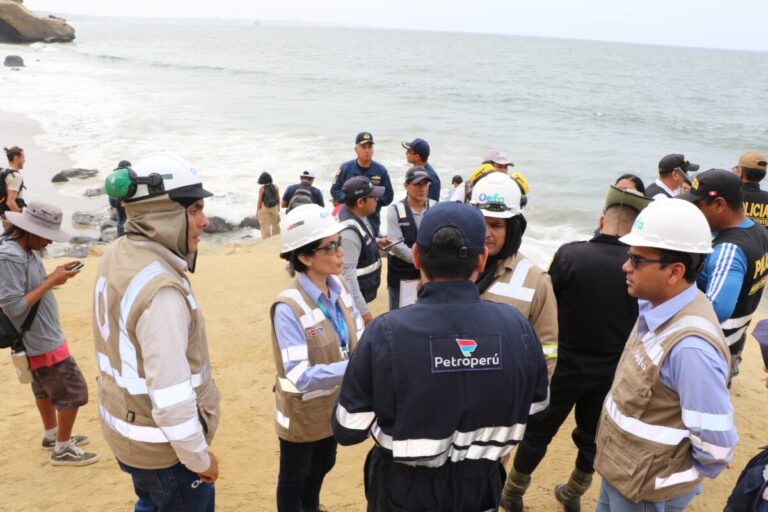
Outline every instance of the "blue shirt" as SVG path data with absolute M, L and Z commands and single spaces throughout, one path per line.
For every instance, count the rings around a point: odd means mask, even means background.
M 733 419 L 733 409 L 726 383 L 729 372 L 727 361 L 710 343 L 697 336 L 689 336 L 677 343 L 663 362 L 660 371 L 661 383 L 679 396 L 683 423 L 690 432 L 694 466 L 699 473 L 710 478 L 715 478 L 732 459 L 733 450 L 739 441 Z M 642 336 L 649 331 L 655 330 L 675 314 L 693 301 L 697 293 L 696 285 L 692 285 L 678 295 L 654 308 L 648 301 L 639 299 L 638 336 Z
M 306 347 L 306 339 L 303 327 L 289 306 L 280 302 L 275 308 L 273 322 L 278 344 L 283 354 L 297 353 L 302 355 L 292 358 L 283 357 L 283 365 L 287 376 L 300 391 L 329 390 L 340 384 L 347 366 L 346 360 L 328 364 L 317 364 L 309 367 L 306 350 L 290 351 L 291 347 Z M 341 286 L 333 279 L 327 279 L 330 295 L 330 299 L 308 278 L 303 273 L 299 273 L 298 281 L 303 290 L 312 298 L 323 303 L 328 312 L 339 313 L 337 302 L 341 293 Z M 288 374 L 299 365 L 306 366 L 305 370 L 295 377 Z M 340 347 L 342 343 L 338 332 L 334 328 Z M 348 344 L 348 335 L 344 342 Z
M 361 175 L 369 178 L 375 186 L 384 186 L 385 190 L 384 194 L 379 200 L 379 206 L 388 205 L 393 201 L 394 193 L 388 173 L 387 169 L 381 164 L 375 161 L 371 161 L 371 166 L 367 168 L 360 167 L 355 159 L 342 164 L 338 170 L 331 188 L 331 194 L 334 199 L 340 202 L 344 201 L 344 194 L 341 188 L 345 182 L 352 177 Z
M 743 250 L 733 243 L 723 243 L 714 246 L 714 252 L 707 256 L 704 266 L 697 279 L 697 286 L 702 290 L 713 305 L 716 315 L 721 323 L 730 318 L 737 304 L 741 288 L 747 272 L 747 258 Z M 738 228 L 749 228 L 755 223 L 747 218 Z
M 428 193 L 428 197 L 436 202 L 438 202 L 440 199 L 441 184 L 440 179 L 437 173 L 434 169 L 429 163 L 425 163 L 423 166 L 429 175 L 431 180 L 431 182 Z

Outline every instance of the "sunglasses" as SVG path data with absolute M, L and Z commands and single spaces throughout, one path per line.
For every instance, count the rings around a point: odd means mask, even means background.
M 341 246 L 340 242 L 336 241 L 335 242 L 331 242 L 324 246 L 316 248 L 312 251 L 315 253 L 322 251 L 329 255 L 333 255 L 337 254 L 339 249 Z
M 634 270 L 637 270 L 639 266 L 643 263 L 658 263 L 662 264 L 662 267 L 669 263 L 669 262 L 663 259 L 653 259 L 645 258 L 641 256 L 634 254 L 628 251 L 628 257 L 631 264 Z

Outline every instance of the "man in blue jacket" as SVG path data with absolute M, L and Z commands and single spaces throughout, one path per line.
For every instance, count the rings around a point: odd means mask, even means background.
M 347 180 L 355 176 L 367 176 L 374 186 L 383 186 L 385 190 L 383 196 L 379 198 L 375 212 L 368 217 L 372 227 L 374 236 L 379 236 L 380 218 L 380 211 L 382 207 L 390 204 L 395 196 L 386 167 L 373 160 L 374 148 L 375 143 L 372 135 L 368 132 L 359 132 L 356 137 L 354 148 L 357 158 L 346 162 L 341 165 L 336 174 L 331 189 L 331 195 L 336 203 L 342 203 L 344 199 L 344 193 L 342 187 Z
M 481 300 L 473 281 L 486 262 L 485 225 L 479 210 L 454 202 L 441 202 L 424 215 L 412 256 L 424 283 L 415 304 L 376 317 L 367 328 L 348 365 L 332 420 L 334 435 L 341 445 L 360 443 L 372 436 L 376 442 L 365 463 L 365 488 L 369 511 L 432 510 L 450 511 L 497 510 L 506 474 L 501 461 L 522 438 L 530 415 L 542 413 L 548 405 L 547 369 L 540 343 L 528 321 L 514 307 Z

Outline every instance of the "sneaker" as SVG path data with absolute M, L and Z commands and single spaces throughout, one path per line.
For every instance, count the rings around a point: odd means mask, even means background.
M 565 492 L 567 485 L 565 484 L 558 484 L 555 488 L 554 493 L 557 500 L 562 505 L 565 512 L 580 512 L 580 497 L 566 497 Z
M 85 466 L 96 462 L 100 459 L 97 453 L 85 452 L 71 443 L 67 448 L 59 453 L 54 452 L 51 456 L 51 465 L 58 466 Z
M 88 437 L 83 435 L 75 435 L 71 437 L 71 442 L 76 446 L 83 446 L 89 444 L 90 441 Z M 42 444 L 42 450 L 54 450 L 56 441 L 54 440 L 49 440 L 43 437 Z

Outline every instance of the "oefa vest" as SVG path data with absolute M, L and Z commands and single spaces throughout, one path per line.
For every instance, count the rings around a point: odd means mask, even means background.
M 416 269 L 414 265 L 391 254 L 388 254 L 387 283 L 388 287 L 399 289 L 401 280 L 412 280 L 420 278 L 420 271 Z M 396 204 L 399 225 L 403 235 L 403 242 L 411 249 L 416 241 L 418 231 L 412 209 L 409 206 L 406 198 Z M 430 207 L 434 206 L 435 201 L 431 199 L 427 199 L 424 211 L 426 212 Z
M 374 234 L 369 231 L 362 219 L 357 216 L 344 206 L 339 213 L 339 221 L 347 226 L 344 230 L 352 230 L 361 239 L 361 249 L 356 269 L 356 275 L 359 287 L 362 294 L 367 302 L 374 300 L 381 281 L 381 259 L 377 242 Z
M 688 336 L 695 336 L 710 342 L 730 363 L 730 355 L 711 305 L 701 292 L 697 292 L 696 298 L 654 331 L 638 337 L 636 324 L 628 340 L 618 366 L 612 387 L 605 400 L 596 437 L 597 453 L 594 463 L 595 469 L 626 498 L 634 502 L 645 501 L 662 501 L 691 493 L 703 478 L 693 466 L 692 444 L 702 445 L 702 440 L 689 432 L 683 421 L 679 396 L 661 383 L 660 368 L 674 346 Z
M 160 429 L 152 418 L 152 403 L 149 396 L 142 358 L 142 350 L 136 338 L 136 325 L 141 315 L 161 288 L 170 287 L 176 289 L 186 297 L 192 320 L 186 355 L 191 372 L 191 383 L 196 396 L 198 414 L 207 442 L 211 442 L 219 422 L 219 393 L 212 379 L 204 318 L 195 300 L 186 277 L 159 254 L 141 246 L 131 239 L 123 237 L 111 245 L 101 258 L 95 291 L 93 325 L 96 355 L 99 368 L 99 413 L 104 437 L 117 459 L 131 466 L 145 468 L 160 468 L 172 466 L 179 461 L 169 441 L 186 439 L 190 434 L 190 426 L 185 424 Z M 162 394 L 164 403 L 173 402 L 175 386 L 153 392 L 158 397 Z
M 315 303 L 298 283 L 298 279 L 294 279 L 287 289 L 280 293 L 271 308 L 270 314 L 273 319 L 276 304 L 283 303 L 289 306 L 304 330 L 306 342 L 305 346 L 294 346 L 281 350 L 274 329 L 274 321 L 271 335 L 277 375 L 274 391 L 276 400 L 275 425 L 278 436 L 282 439 L 292 442 L 312 442 L 332 436 L 331 423 L 331 415 L 340 386 L 301 393 L 287 377 L 284 368 L 284 360 L 305 360 L 304 367 L 311 367 L 318 364 L 331 364 L 344 359 L 335 329 Z M 362 319 L 353 317 L 353 303 L 345 281 L 341 277 L 331 276 L 340 284 L 342 291 L 337 302 L 343 316 L 349 337 L 349 350 L 353 351 L 364 328 Z
M 751 321 L 753 314 L 757 308 L 768 280 L 768 232 L 760 225 L 756 223 L 748 228 L 730 228 L 719 231 L 712 244 L 717 245 L 724 243 L 732 243 L 744 251 L 747 261 L 747 268 L 735 307 L 731 317 L 721 323 L 726 342 L 730 346 L 739 343 L 743 346 L 743 342 L 746 338 L 746 332 Z
M 546 273 L 525 256 L 519 252 L 499 265 L 494 282 L 481 296 L 482 299 L 511 305 L 518 309 L 529 321 L 540 340 L 545 357 L 547 361 L 550 379 L 554 369 L 554 362 L 557 357 L 558 338 L 557 305 L 550 278 Z

